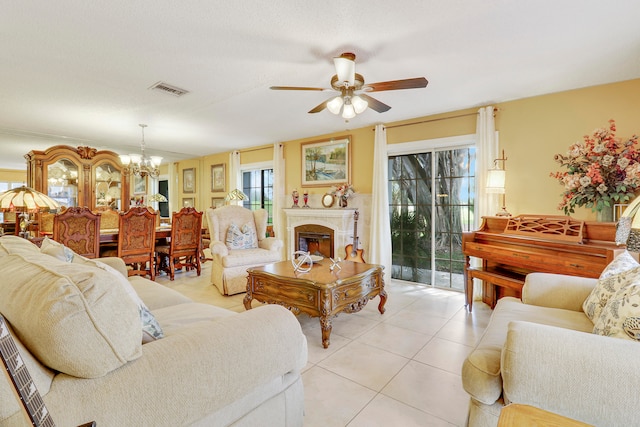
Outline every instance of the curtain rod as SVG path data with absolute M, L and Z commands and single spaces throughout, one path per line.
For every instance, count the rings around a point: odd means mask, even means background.
M 407 126 L 411 125 L 415 125 L 444 120 L 459 118 L 463 117 L 472 116 L 479 114 L 478 111 L 474 113 L 469 113 L 446 117 L 424 120 L 416 122 L 402 124 L 390 126 L 385 126 L 385 129 L 390 129 L 394 128 Z M 499 110 L 497 107 L 493 109 L 494 116 Z
M 238 150 L 240 154 L 245 153 L 256 151 L 271 149 L 273 148 L 273 145 L 267 145 L 269 146 L 264 146 L 255 148 L 243 149 Z

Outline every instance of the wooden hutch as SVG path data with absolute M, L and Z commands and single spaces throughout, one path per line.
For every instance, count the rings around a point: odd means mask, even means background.
M 43 151 L 32 151 L 25 155 L 27 162 L 27 178 L 28 186 L 48 195 L 65 207 L 78 206 L 86 206 L 93 210 L 127 210 L 129 206 L 129 177 L 122 173 L 123 168 L 120 162 L 119 157 L 115 152 L 97 149 L 86 146 L 72 147 L 58 144 Z

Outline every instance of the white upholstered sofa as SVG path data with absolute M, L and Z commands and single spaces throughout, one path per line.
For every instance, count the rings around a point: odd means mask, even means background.
M 164 286 L 140 277 L 127 278 L 124 263 L 118 258 L 101 258 L 101 263 L 76 257 L 69 263 L 52 252 L 44 253 L 29 241 L 13 236 L 0 236 L 0 311 L 9 323 L 21 354 L 55 423 L 60 426 L 75 426 L 93 420 L 100 426 L 303 426 L 303 387 L 300 373 L 307 360 L 306 341 L 297 319 L 287 310 L 275 304 L 239 313 L 195 302 Z M 0 374 L 0 426 L 23 426 L 26 422 L 7 378 Z M 148 324 L 160 326 L 149 333 Z M 147 308 L 153 316 L 140 316 Z
M 268 214 L 266 210 L 260 209 L 252 211 L 241 206 L 230 205 L 214 209 L 209 207 L 205 212 L 210 235 L 210 247 L 212 258 L 211 283 L 216 286 L 223 295 L 231 295 L 246 292 L 248 268 L 260 266 L 275 262 L 281 261 L 283 244 L 282 240 L 272 237 L 266 237 Z M 236 226 L 237 247 L 233 246 L 229 230 L 232 225 Z M 246 225 L 250 229 L 243 233 Z M 249 238 L 254 232 L 255 239 Z
M 470 394 L 469 427 L 496 427 L 501 408 L 508 403 L 527 404 L 598 426 L 625 426 L 638 425 L 637 404 L 637 392 L 640 388 L 640 343 L 629 340 L 593 334 L 594 324 L 583 311 L 583 304 L 599 280 L 594 279 L 539 273 L 527 275 L 521 300 L 510 297 L 499 299 L 486 330 L 463 364 L 462 379 L 464 389 Z

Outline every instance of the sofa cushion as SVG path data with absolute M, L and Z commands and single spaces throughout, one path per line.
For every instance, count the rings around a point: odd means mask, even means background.
M 4 235 L 0 237 L 0 257 L 10 254 L 17 253 L 24 254 L 35 253 L 39 253 L 39 248 L 28 240 L 18 236 L 10 235 Z
M 257 248 L 257 239 L 255 227 L 252 223 L 249 222 L 244 224 L 241 228 L 232 222 L 227 231 L 226 238 L 226 245 L 230 250 L 241 249 L 248 249 Z
M 142 342 L 146 343 L 163 337 L 163 331 L 159 324 L 142 300 L 137 294 L 125 276 L 124 276 L 114 268 L 96 259 L 90 259 L 78 254 L 63 244 L 45 237 L 41 246 L 41 252 L 45 254 L 50 255 L 62 261 L 71 262 L 101 269 L 112 275 L 115 282 L 122 286 L 128 295 L 138 307 L 142 328 Z
M 594 326 L 593 333 L 600 335 L 633 340 L 640 341 L 640 281 L 635 284 L 620 289 L 612 295 L 596 320 Z
M 11 324 L 17 336 L 33 355 L 50 368 L 76 377 L 89 378 L 100 377 L 132 360 L 137 359 L 141 354 L 141 332 L 138 309 L 122 287 L 113 285 L 113 277 L 104 270 L 72 263 L 68 263 L 38 252 L 31 254 L 18 254 L 6 255 L 0 265 L 0 310 Z
M 462 372 L 463 388 L 475 399 L 489 406 L 498 400 L 502 392 L 502 379 L 500 370 L 502 349 L 506 340 L 509 322 L 519 320 L 554 326 L 586 332 L 592 332 L 594 326 L 584 313 L 571 310 L 552 308 L 523 304 L 520 300 L 510 297 L 506 297 L 499 300 L 492 314 L 489 324 L 474 349 L 463 363 Z
M 625 256 L 621 255 L 612 262 L 613 265 L 618 259 L 623 258 L 617 267 L 608 271 L 609 267 L 604 271 L 597 283 L 583 304 L 583 310 L 592 322 L 596 322 L 611 296 L 619 290 L 633 283 L 640 283 L 640 266 L 632 259 L 635 264 L 628 262 L 624 260 Z

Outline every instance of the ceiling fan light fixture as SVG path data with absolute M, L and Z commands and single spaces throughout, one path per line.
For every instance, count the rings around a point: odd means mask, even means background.
M 354 110 L 356 114 L 360 114 L 365 111 L 368 107 L 368 102 L 356 94 L 355 96 L 351 97 L 351 103 L 353 106 Z
M 350 119 L 355 117 L 356 113 L 353 105 L 347 100 L 344 105 L 343 109 L 342 116 L 345 119 Z
M 334 114 L 339 114 L 344 102 L 341 96 L 337 96 L 328 102 L 327 102 L 326 106 L 329 111 Z
M 342 83 L 348 83 L 348 86 L 353 87 L 355 83 L 355 64 L 354 60 L 348 58 L 343 56 L 334 58 L 334 63 L 338 79 Z

